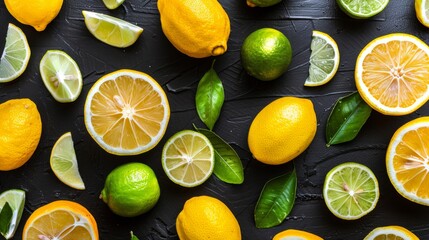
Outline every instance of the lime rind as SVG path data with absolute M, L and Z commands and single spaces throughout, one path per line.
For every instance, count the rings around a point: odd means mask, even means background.
M 345 12 L 348 15 L 353 18 L 360 19 L 366 19 L 372 17 L 376 15 L 385 9 L 389 2 L 389 0 L 362 0 L 358 1 L 352 0 L 337 0 L 337 2 L 341 10 Z
M 113 10 L 117 8 L 121 5 L 122 5 L 125 0 L 103 0 L 103 2 L 108 9 Z
M 21 76 L 27 67 L 30 58 L 31 52 L 27 39 L 25 35 L 21 29 L 13 24 L 9 23 L 7 32 L 6 36 L 6 40 L 5 47 L 2 53 L 0 60 L 0 82 L 9 82 Z
M 4 192 L 0 195 L 0 210 L 1 210 L 6 202 L 10 205 L 11 208 L 13 213 L 12 217 L 8 231 L 4 234 L 2 234 L 4 238 L 9 239 L 13 238 L 14 235 L 18 227 L 23 211 L 25 203 L 25 191 L 18 189 L 12 189 Z

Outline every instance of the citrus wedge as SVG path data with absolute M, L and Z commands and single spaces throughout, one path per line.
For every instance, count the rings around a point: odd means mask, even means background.
M 320 237 L 311 233 L 305 231 L 292 229 L 288 229 L 288 230 L 283 231 L 275 235 L 272 240 L 322 240 L 324 239 Z
M 189 130 L 183 130 L 172 136 L 165 144 L 162 153 L 162 165 L 165 172 L 169 179 L 175 183 L 185 187 L 194 187 L 200 185 L 208 179 L 212 173 L 214 168 L 214 150 L 208 138 L 201 133 Z
M 331 38 L 328 34 L 318 31 L 313 31 L 311 45 L 311 50 L 309 72 L 309 77 L 305 80 L 304 86 L 319 86 L 327 83 L 333 78 L 337 71 L 339 66 L 340 60 L 340 55 L 338 47 L 334 39 Z
M 58 139 L 53 147 L 50 158 L 50 165 L 52 170 L 59 180 L 71 187 L 76 189 L 83 190 L 86 188 L 78 170 L 78 163 L 76 159 L 75 149 L 74 149 L 72 137 L 70 132 L 67 132 Z
M 6 203 L 8 203 L 12 211 L 12 216 L 10 220 L 9 228 L 8 229 L 4 234 L 2 233 L 3 237 L 6 239 L 12 239 L 18 227 L 23 211 L 25 203 L 25 192 L 22 190 L 16 189 L 12 189 L 4 192 L 0 195 L 0 213 Z
M 412 120 L 400 127 L 393 135 L 387 149 L 386 160 L 387 173 L 391 182 L 397 191 L 404 197 L 409 200 L 420 204 L 429 206 L 429 147 L 427 144 L 429 140 L 429 117 L 423 117 Z
M 170 109 L 167 97 L 161 86 L 151 77 L 145 73 L 132 70 L 122 69 L 106 75 L 100 78 L 92 87 L 88 93 L 84 108 L 84 120 L 86 128 L 94 140 L 104 149 L 110 153 L 118 155 L 136 155 L 148 151 L 157 145 L 164 135 L 170 118 Z
M 75 61 L 66 53 L 62 51 L 58 50 L 48 50 L 42 58 L 39 66 L 42 79 L 46 87 L 54 98 L 56 100 L 63 103 L 75 101 L 81 93 L 83 82 L 81 73 L 79 68 Z
M 58 200 L 45 205 L 37 209 L 31 214 L 26 223 L 23 230 L 22 239 L 29 240 L 44 240 L 48 239 L 63 240 L 75 239 L 84 240 L 98 240 L 99 238 L 97 224 L 90 212 L 84 207 L 78 203 L 65 200 Z
M 407 229 L 403 227 L 399 226 L 387 226 L 383 227 L 378 227 L 371 231 L 364 239 L 365 240 L 420 240 L 417 236 Z
M 415 0 L 415 7 L 416 15 L 418 19 L 424 26 L 429 27 L 429 0 Z
M 107 44 L 115 47 L 124 48 L 129 46 L 135 43 L 143 31 L 143 29 L 135 25 L 121 19 L 116 18 L 111 16 L 99 13 L 84 10 L 82 12 L 86 26 L 91 33 L 98 39 L 103 42 Z
M 337 2 L 341 10 L 351 17 L 353 18 L 360 19 L 366 19 L 374 16 L 384 10 L 387 5 L 389 2 L 389 0 L 361 0 L 357 1 L 353 0 L 337 0 Z
M 0 59 L 0 82 L 8 82 L 13 80 L 17 78 L 24 72 L 27 67 L 30 58 L 31 52 L 25 35 L 20 28 L 9 22 L 6 38 L 5 48 L 4 49 Z
M 108 9 L 112 10 L 117 8 L 126 0 L 103 0 L 103 2 Z
M 429 57 L 429 47 L 422 41 L 416 37 L 408 34 L 398 33 L 394 33 L 377 38 L 372 41 L 362 50 L 357 59 L 355 70 L 355 78 L 357 89 L 362 97 L 372 108 L 385 115 L 405 115 L 413 112 L 425 103 L 429 98 Z
M 323 188 L 323 197 L 328 208 L 336 217 L 346 220 L 352 220 L 359 219 L 373 210 L 378 202 L 379 196 L 379 191 L 378 182 L 373 172 L 367 167 L 361 164 L 351 162 L 347 162 L 339 165 L 330 170 L 326 176 Z

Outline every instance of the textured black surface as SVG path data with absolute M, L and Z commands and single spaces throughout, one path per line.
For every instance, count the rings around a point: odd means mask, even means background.
M 214 176 L 201 186 L 187 190 L 172 183 L 163 172 L 160 161 L 161 149 L 168 137 L 181 130 L 192 128 L 192 123 L 202 127 L 194 106 L 194 97 L 198 81 L 210 67 L 213 58 L 193 59 L 178 52 L 168 41 L 162 32 L 155 0 L 126 0 L 123 6 L 114 11 L 108 11 L 100 0 L 65 0 L 59 16 L 42 32 L 37 32 L 31 27 L 20 24 L 7 12 L 3 1 L 0 2 L 0 49 L 3 45 L 8 22 L 16 23 L 26 34 L 33 54 L 27 69 L 21 77 L 13 82 L 0 85 L 0 103 L 9 99 L 28 97 L 35 101 L 41 113 L 43 128 L 41 142 L 29 162 L 17 170 L 0 173 L 0 191 L 15 188 L 24 189 L 27 193 L 25 210 L 15 239 L 20 239 L 24 223 L 35 209 L 54 200 L 67 199 L 78 202 L 88 208 L 97 220 L 101 240 L 128 240 L 131 229 L 141 239 L 176 239 L 175 220 L 185 201 L 193 196 L 208 195 L 218 198 L 228 205 L 240 223 L 243 239 L 257 240 L 271 239 L 277 232 L 290 228 L 306 230 L 319 235 L 326 239 L 361 239 L 373 228 L 386 225 L 401 225 L 410 229 L 422 239 L 429 239 L 428 208 L 411 202 L 403 198 L 394 190 L 386 174 L 384 157 L 387 145 L 395 130 L 405 122 L 429 113 L 427 104 L 413 114 L 401 117 L 387 117 L 374 111 L 356 139 L 349 143 L 326 147 L 324 134 L 326 122 L 332 106 L 338 98 L 356 90 L 353 76 L 355 60 L 361 49 L 373 38 L 392 32 L 404 32 L 416 35 L 429 43 L 429 31 L 416 20 L 413 0 L 392 0 L 384 11 L 371 20 L 354 20 L 342 13 L 333 0 L 285 0 L 277 6 L 261 9 L 253 9 L 246 6 L 244 0 L 219 0 L 231 19 L 231 32 L 227 53 L 217 58 L 215 68 L 224 84 L 226 99 L 220 118 L 213 129 L 237 150 L 245 168 L 245 182 L 241 185 L 229 185 L 220 181 Z M 119 157 L 108 154 L 91 139 L 83 124 L 83 106 L 87 92 L 95 81 L 103 75 L 121 68 L 136 69 L 152 75 L 166 91 L 171 107 L 171 119 L 166 133 L 159 145 L 148 153 L 131 157 Z M 268 166 L 253 160 L 247 146 L 247 132 L 253 118 L 266 104 L 279 97 L 287 95 L 306 97 L 312 100 L 317 113 L 318 127 L 315 139 L 307 150 L 294 160 L 298 176 L 297 200 L 291 214 L 281 225 L 268 229 L 255 229 L 253 211 L 260 191 L 267 180 L 289 171 L 294 166 L 290 163 L 279 166 Z M 377 206 L 373 212 L 359 220 L 353 221 L 340 220 L 331 214 L 325 205 L 321 193 L 325 175 L 333 166 L 346 161 L 355 161 L 369 166 L 379 179 L 381 195 Z M 161 197 L 154 209 L 145 215 L 133 218 L 122 218 L 114 215 L 98 197 L 103 186 L 105 177 L 115 167 L 130 161 L 144 162 L 156 171 L 161 188 Z M 240 61 L 240 47 L 245 37 L 253 31 L 262 27 L 273 27 L 283 32 L 290 40 L 293 51 L 293 58 L 288 72 L 273 82 L 260 82 L 246 75 L 243 71 Z M 74 103 L 62 104 L 56 102 L 42 83 L 39 71 L 39 61 L 48 49 L 62 49 L 76 60 L 84 77 L 84 87 L 81 95 Z M 327 85 L 315 88 L 303 87 L 307 74 L 312 29 L 329 33 L 337 42 L 341 53 L 341 65 L 335 78 Z M 92 10 L 116 16 L 136 24 L 145 29 L 136 44 L 126 49 L 117 49 L 100 42 L 87 31 L 83 21 L 81 10 Z M 67 131 L 72 132 L 81 174 L 87 188 L 83 191 L 74 190 L 61 183 L 50 170 L 49 159 L 51 149 L 57 138 Z

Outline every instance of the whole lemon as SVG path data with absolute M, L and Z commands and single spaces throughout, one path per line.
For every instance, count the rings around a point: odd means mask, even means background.
M 186 201 L 182 210 L 179 214 L 176 220 L 176 229 L 180 240 L 208 240 L 206 239 L 215 240 L 241 240 L 241 232 L 239 224 L 235 217 L 228 207 L 221 201 L 215 198 L 208 196 L 197 196 L 199 197 L 194 197 Z
M 160 189 L 157 178 L 153 170 L 148 166 L 142 163 L 132 162 L 119 166 L 110 172 L 107 177 L 102 191 L 100 197 L 109 207 L 117 215 L 125 217 L 132 217 L 140 215 L 152 209 L 156 204 L 160 196 Z
M 291 97 L 282 97 L 270 103 L 259 112 L 251 124 L 248 134 L 248 144 L 253 157 L 261 162 L 272 165 L 277 165 L 285 163 L 293 159 L 306 150 L 312 141 L 315 135 L 317 127 L 317 123 L 316 114 L 311 100 L 303 98 Z
M 5 171 L 12 170 L 20 167 L 26 163 L 30 159 L 37 147 L 41 136 L 42 128 L 42 124 L 40 114 L 35 103 L 29 99 L 26 98 L 22 99 L 13 99 L 0 104 L 0 170 Z
M 221 55 L 227 50 L 227 43 L 230 33 L 230 21 L 227 14 L 221 5 L 217 0 L 158 0 L 157 6 L 159 10 L 162 29 L 165 35 L 172 44 L 176 48 L 181 52 L 191 57 L 200 58 Z
M 63 4 L 63 0 L 4 0 L 6 7 L 11 15 L 16 19 L 23 24 L 30 25 L 34 27 L 38 31 L 43 31 L 46 27 L 58 14 Z

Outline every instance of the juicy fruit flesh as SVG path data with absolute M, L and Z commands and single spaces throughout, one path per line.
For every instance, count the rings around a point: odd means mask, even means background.
M 362 0 L 358 1 L 354 0 L 337 0 L 342 8 L 346 8 L 347 10 L 346 12 L 353 15 L 356 14 L 364 16 L 370 16 L 374 15 L 383 10 L 386 5 L 388 1 L 389 0 Z

